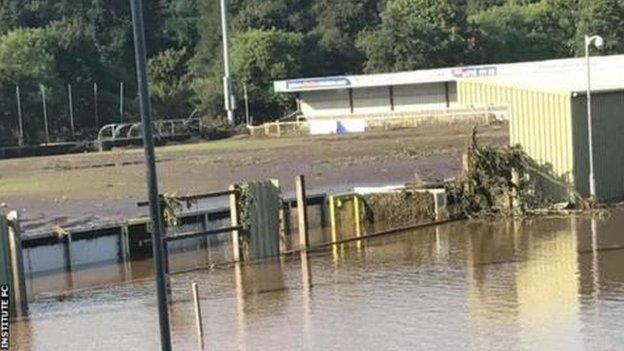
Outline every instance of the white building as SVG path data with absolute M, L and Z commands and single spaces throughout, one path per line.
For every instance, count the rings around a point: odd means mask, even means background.
M 430 110 L 448 109 L 466 107 L 459 105 L 457 97 L 457 80 L 469 77 L 499 77 L 504 80 L 505 75 L 526 75 L 528 80 L 532 76 L 540 76 L 547 74 L 556 76 L 585 69 L 585 58 L 568 58 L 543 61 L 444 68 L 380 74 L 303 78 L 274 81 L 274 91 L 281 93 L 295 93 L 301 113 L 308 120 L 322 119 L 337 120 L 353 117 L 358 118 L 387 116 Z M 611 55 L 613 56 L 592 57 L 592 65 L 605 69 L 624 67 L 624 55 Z

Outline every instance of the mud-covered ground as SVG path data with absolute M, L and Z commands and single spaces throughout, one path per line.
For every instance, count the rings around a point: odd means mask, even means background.
M 200 193 L 226 189 L 228 185 L 243 180 L 279 179 L 285 193 L 292 193 L 294 177 L 298 174 L 305 174 L 309 192 L 332 191 L 343 191 L 358 185 L 398 184 L 415 180 L 438 180 L 455 176 L 460 168 L 461 153 L 468 146 L 472 125 L 425 125 L 415 129 L 375 132 L 346 136 L 290 137 L 277 139 L 235 138 L 220 141 L 168 146 L 157 149 L 157 163 L 161 192 L 184 194 Z M 88 225 L 103 221 L 116 221 L 144 214 L 145 209 L 137 209 L 136 202 L 146 199 L 145 178 L 142 149 L 131 149 L 97 153 L 4 160 L 0 160 L 0 204 L 20 210 L 24 220 L 22 226 L 28 232 L 47 230 L 55 226 L 67 228 L 77 225 Z M 484 143 L 504 145 L 508 139 L 507 125 L 481 127 L 480 134 Z

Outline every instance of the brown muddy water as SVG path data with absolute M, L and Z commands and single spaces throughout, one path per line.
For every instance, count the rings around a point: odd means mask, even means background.
M 614 210 L 609 218 L 602 219 L 583 216 L 495 222 L 461 222 L 373 239 L 299 257 L 245 266 L 227 266 L 173 275 L 171 281 L 173 301 L 170 307 L 174 350 L 197 350 L 191 289 L 192 281 L 199 284 L 207 350 L 458 350 L 618 350 L 624 344 L 624 210 Z M 156 350 L 159 346 L 154 284 L 150 276 L 151 262 L 144 261 L 124 264 L 111 264 L 30 278 L 29 289 L 39 292 L 31 303 L 31 318 L 12 324 L 11 344 L 17 350 Z M 206 253 L 197 251 L 176 255 L 173 259 L 178 267 L 191 267 L 206 260 Z M 71 294 L 51 297 L 42 292 L 45 286 L 60 290 L 70 286 L 75 289 Z

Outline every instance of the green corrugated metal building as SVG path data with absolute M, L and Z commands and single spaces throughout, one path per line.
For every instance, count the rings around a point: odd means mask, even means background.
M 467 106 L 504 105 L 508 107 L 508 114 L 510 121 L 510 141 L 512 145 L 520 144 L 529 155 L 555 175 L 567 181 L 583 196 L 589 196 L 589 157 L 586 102 L 586 77 L 584 68 L 572 73 L 549 73 L 464 79 L 458 82 L 458 98 L 460 103 Z M 602 69 L 592 64 L 592 118 L 596 188 L 596 194 L 599 200 L 610 202 L 624 200 L 624 70 Z

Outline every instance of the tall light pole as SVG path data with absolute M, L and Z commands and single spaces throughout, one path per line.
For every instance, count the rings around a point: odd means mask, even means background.
M 589 166 L 590 196 L 595 199 L 596 197 L 596 189 L 594 169 L 593 146 L 592 120 L 591 97 L 591 80 L 590 57 L 590 46 L 593 44 L 597 49 L 601 49 L 604 45 L 604 41 L 602 37 L 596 35 L 592 36 L 585 36 L 585 44 L 584 44 L 586 60 L 587 86 L 587 94 L 586 98 L 587 102 L 587 115 L 588 133 L 589 155 Z
M 17 103 L 18 121 L 19 130 L 18 143 L 19 147 L 24 145 L 24 137 L 23 124 L 22 115 L 21 100 L 20 89 L 19 85 L 16 85 L 16 99 Z
M 124 107 L 124 83 L 122 82 L 120 82 L 119 103 L 119 109 L 120 119 L 120 123 L 123 123 Z
M 154 267 L 155 271 L 161 345 L 162 351 L 170 351 L 172 347 L 171 340 L 164 265 L 162 233 L 163 229 L 160 214 L 160 206 L 153 137 L 152 133 L 151 110 L 149 99 L 146 64 L 146 54 L 143 19 L 142 0 L 131 0 L 131 7 L 137 79 L 144 149 L 147 185 L 151 223 L 153 256 Z
M 226 0 L 220 0 L 221 21 L 222 29 L 223 54 L 224 68 L 223 89 L 224 87 L 224 101 L 228 122 L 230 125 L 234 125 L 234 115 L 235 103 L 232 88 L 232 82 L 230 74 L 229 59 L 228 34 L 227 15 Z
M 95 120 L 96 130 L 99 130 L 100 126 L 98 111 L 98 87 L 97 82 L 94 82 L 93 86 L 94 104 L 94 110 Z
M 249 104 L 249 100 L 247 88 L 247 84 L 245 83 L 243 87 L 244 87 L 244 91 L 245 109 L 245 117 L 246 125 L 249 126 L 250 126 Z
M 75 136 L 75 129 L 74 116 L 73 105 L 72 88 L 71 84 L 68 84 L 67 91 L 68 89 L 68 102 L 69 106 L 70 124 L 72 138 L 76 137 Z
M 45 138 L 46 142 L 45 143 L 46 145 L 50 143 L 49 131 L 48 120 L 47 112 L 46 99 L 46 95 L 45 86 L 42 84 L 40 84 L 40 89 L 42 100 L 42 105 L 44 124 Z

